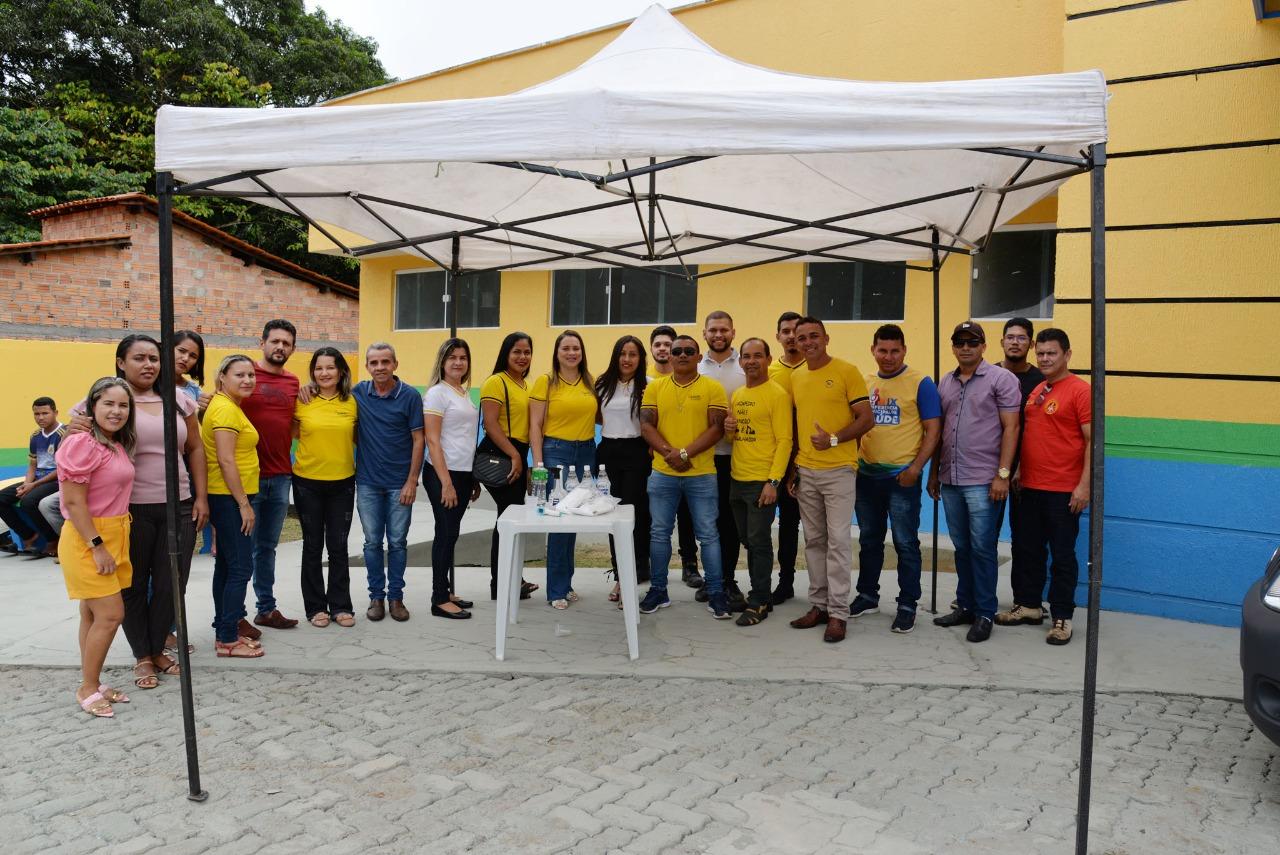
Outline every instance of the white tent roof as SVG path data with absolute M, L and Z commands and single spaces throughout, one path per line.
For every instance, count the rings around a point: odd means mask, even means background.
M 156 168 L 189 183 L 250 171 L 270 170 L 258 179 L 313 221 L 339 226 L 376 244 L 435 235 L 420 247 L 436 259 L 450 259 L 451 233 L 620 200 L 626 204 L 526 225 L 540 235 L 497 228 L 461 239 L 459 264 L 467 270 L 521 264 L 538 269 L 645 263 L 642 226 L 648 224 L 648 176 L 609 183 L 613 191 L 636 191 L 639 206 L 581 180 L 494 164 L 514 161 L 600 176 L 648 165 L 649 158 L 708 157 L 656 173 L 658 251 L 669 250 L 668 229 L 687 264 L 735 264 L 770 259 L 789 249 L 793 259 L 832 260 L 832 255 L 804 256 L 835 244 L 864 241 L 836 252 L 842 256 L 879 260 L 928 259 L 929 248 L 813 227 L 700 252 L 697 247 L 789 226 L 787 219 L 808 223 L 963 188 L 978 190 L 838 221 L 838 227 L 928 243 L 930 226 L 972 244 L 1058 186 L 1058 180 L 999 195 L 994 188 L 1064 172 L 1069 166 L 975 151 L 976 147 L 1033 149 L 1074 158 L 1106 136 L 1104 77 L 1099 71 L 1003 79 L 921 83 L 879 83 L 801 76 L 745 65 L 714 50 L 655 5 L 585 64 L 558 78 L 514 94 L 499 97 L 401 104 L 278 109 L 160 108 L 156 131 Z M 628 249 L 586 258 L 553 258 L 558 253 L 585 251 L 546 236 Z M 674 201 L 670 196 L 776 216 L 779 220 Z M 262 193 L 264 186 L 242 178 L 216 189 Z M 287 208 L 279 199 L 259 198 L 266 204 Z

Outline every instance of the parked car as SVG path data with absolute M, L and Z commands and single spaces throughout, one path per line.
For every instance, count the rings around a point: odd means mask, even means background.
M 1252 586 L 1245 598 L 1242 610 L 1241 645 L 1241 665 L 1243 673 L 1244 703 L 1248 713 L 1258 729 L 1276 744 L 1280 746 L 1280 547 L 1269 560 L 1261 579 Z

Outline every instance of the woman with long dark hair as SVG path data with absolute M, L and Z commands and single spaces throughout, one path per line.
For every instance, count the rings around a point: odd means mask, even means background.
M 202 336 L 193 330 L 184 329 L 174 332 L 175 366 L 175 382 L 178 389 L 190 397 L 198 406 L 198 410 L 202 412 L 207 408 L 211 395 L 203 391 L 201 387 L 205 381 L 205 344 Z
M 480 485 L 473 479 L 472 471 L 479 414 L 470 397 L 471 358 L 469 346 L 465 340 L 450 337 L 440 347 L 423 401 L 426 460 L 423 471 L 423 482 L 433 509 L 435 527 L 432 549 L 433 588 L 431 615 L 448 619 L 470 619 L 472 602 L 459 599 L 450 592 L 449 577 L 462 519 L 469 504 L 479 497 Z
M 529 450 L 529 390 L 527 382 L 532 356 L 532 340 L 528 333 L 518 331 L 507 334 L 500 347 L 492 374 L 482 385 L 480 395 L 481 416 L 485 435 L 480 447 L 507 455 L 513 464 L 507 483 L 500 487 L 486 487 L 496 504 L 498 517 L 511 505 L 524 504 L 527 487 L 526 460 Z M 490 600 L 497 600 L 497 562 L 499 538 L 495 521 L 491 542 L 491 571 Z M 521 580 L 520 599 L 528 599 L 539 585 Z
M 354 461 L 357 403 L 351 392 L 351 371 L 342 353 L 332 346 L 319 347 L 310 359 L 309 376 L 317 391 L 306 403 L 296 402 L 292 430 L 297 444 L 292 476 L 293 495 L 302 529 L 301 584 L 306 617 L 313 626 L 324 628 L 332 621 L 346 628 L 355 625 L 351 596 L 347 545 L 355 499 Z M 329 577 L 326 589 L 322 560 L 327 545 L 329 561 Z
M 638 582 L 649 581 L 649 554 L 650 520 L 648 501 L 645 491 L 652 464 L 652 453 L 640 432 L 640 407 L 647 381 L 645 346 L 636 336 L 627 335 L 618 339 L 613 348 L 608 369 L 596 380 L 595 389 L 601 412 L 601 441 L 596 451 L 597 464 L 605 468 L 613 496 L 634 507 L 633 542 Z M 615 545 L 611 536 L 610 543 L 613 576 L 617 580 L 617 561 Z M 616 584 L 608 599 L 619 602 L 620 585 Z
M 566 330 L 557 337 L 553 351 L 551 372 L 538 377 L 530 394 L 530 442 L 535 466 L 558 467 L 562 478 L 566 478 L 572 469 L 580 480 L 586 471 L 595 467 L 595 429 L 598 413 L 598 406 L 581 336 L 576 331 Z M 579 598 L 572 585 L 576 536 L 572 534 L 550 534 L 547 539 L 547 599 L 551 607 L 563 610 Z M 554 474 L 549 485 L 554 483 Z

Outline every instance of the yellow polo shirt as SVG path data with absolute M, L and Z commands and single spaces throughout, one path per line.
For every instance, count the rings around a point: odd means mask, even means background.
M 250 496 L 259 491 L 259 467 L 257 450 L 259 434 L 238 405 L 222 392 L 218 392 L 213 397 L 206 411 L 200 428 L 208 464 L 207 490 L 210 494 L 225 495 L 231 494 L 218 463 L 214 431 L 228 431 L 236 435 L 234 459 L 243 489 Z
M 799 438 L 796 466 L 819 470 L 832 469 L 847 466 L 857 469 L 858 443 L 853 441 L 840 443 L 837 447 L 819 451 L 814 448 L 810 439 L 816 423 L 832 435 L 852 423 L 851 405 L 870 400 L 862 373 L 852 364 L 837 358 L 833 358 L 820 369 L 814 370 L 807 365 L 792 372 L 792 394 L 796 408 L 796 432 Z
M 790 396 L 780 385 L 772 381 L 767 381 L 755 387 L 744 386 L 736 390 L 732 397 L 731 411 L 738 423 L 732 446 L 731 475 L 735 481 L 754 481 L 781 480 L 785 474 L 792 448 L 792 408 Z
M 794 372 L 805 365 L 804 360 L 795 365 L 787 365 L 780 358 L 772 360 L 768 369 L 769 379 L 777 384 L 790 395 L 791 391 L 791 380 Z
M 527 385 L 515 381 L 508 375 L 504 373 L 490 376 L 481 386 L 480 401 L 493 401 L 499 405 L 498 422 L 509 439 L 525 443 L 529 443 L 529 421 L 528 406 L 530 391 Z M 508 401 L 510 409 L 508 430 Z
M 354 432 L 357 419 L 357 402 L 352 394 L 344 401 L 336 394 L 328 398 L 318 395 L 305 404 L 299 402 L 295 404 L 294 419 L 299 425 L 299 434 L 293 469 L 294 474 L 304 478 L 325 481 L 337 481 L 352 477 L 355 471 L 354 456 L 355 449 Z
M 727 412 L 728 402 L 723 386 L 717 381 L 704 375 L 698 375 L 694 380 L 683 386 L 676 382 L 673 375 L 666 375 L 647 384 L 642 400 L 642 410 L 657 411 L 657 431 L 675 448 L 685 448 L 708 428 L 708 412 L 715 410 Z M 678 473 L 670 467 L 662 456 L 653 453 L 653 469 L 664 474 L 678 477 L 715 474 L 714 445 L 696 455 L 690 456 L 691 470 Z
M 543 428 L 543 436 L 570 441 L 580 441 L 594 439 L 598 403 L 593 389 L 586 384 L 581 377 L 574 383 L 567 383 L 562 378 L 552 387 L 550 383 L 550 373 L 537 377 L 528 399 L 545 402 L 547 407 Z

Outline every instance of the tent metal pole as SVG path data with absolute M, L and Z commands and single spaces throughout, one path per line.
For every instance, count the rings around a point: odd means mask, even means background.
M 657 204 L 656 193 L 656 172 L 649 172 L 648 217 L 648 246 L 649 254 L 651 261 L 656 255 L 656 208 Z M 649 157 L 650 166 L 656 165 L 656 157 Z
M 1090 811 L 1099 637 L 1100 597 L 1103 570 L 1105 437 L 1105 322 L 1106 318 L 1105 255 L 1105 143 L 1092 145 L 1090 241 L 1091 303 L 1090 331 L 1091 345 L 1091 468 L 1090 473 L 1088 618 L 1083 692 L 1078 801 L 1076 825 L 1076 855 L 1087 855 Z
M 327 238 L 345 254 L 350 256 L 351 252 L 348 247 L 321 224 L 309 216 L 287 198 L 256 176 L 249 176 L 251 180 L 296 215 L 301 218 Z
M 936 245 L 932 255 L 932 310 L 933 332 L 933 375 L 936 387 L 940 381 L 940 270 L 941 260 Z M 932 506 L 931 613 L 937 614 L 937 594 L 939 519 L 939 500 L 931 497 Z M 932 238 L 935 245 L 939 242 L 939 232 L 935 227 L 932 231 Z M 935 464 L 930 460 L 930 467 Z
M 446 288 L 444 298 L 446 303 L 445 310 L 449 319 L 450 337 L 457 338 L 457 326 L 456 303 L 454 291 L 456 287 L 457 279 L 460 275 L 460 238 L 455 234 L 451 242 L 451 263 L 448 275 L 450 287 Z
M 203 802 L 208 794 L 200 786 L 199 762 L 194 717 L 194 708 L 185 603 L 180 570 L 178 526 L 179 505 L 176 389 L 174 355 L 172 184 L 172 173 L 161 172 L 157 174 L 159 289 L 161 345 L 161 369 L 159 381 L 162 405 L 165 456 L 167 548 L 176 619 L 177 656 L 180 668 L 181 697 L 189 789 L 187 797 L 190 801 Z
M 1052 154 L 1043 152 L 1043 145 L 1033 151 L 998 147 L 969 149 L 972 151 L 1032 160 L 1079 166 L 1090 168 L 1091 161 L 1086 158 Z

